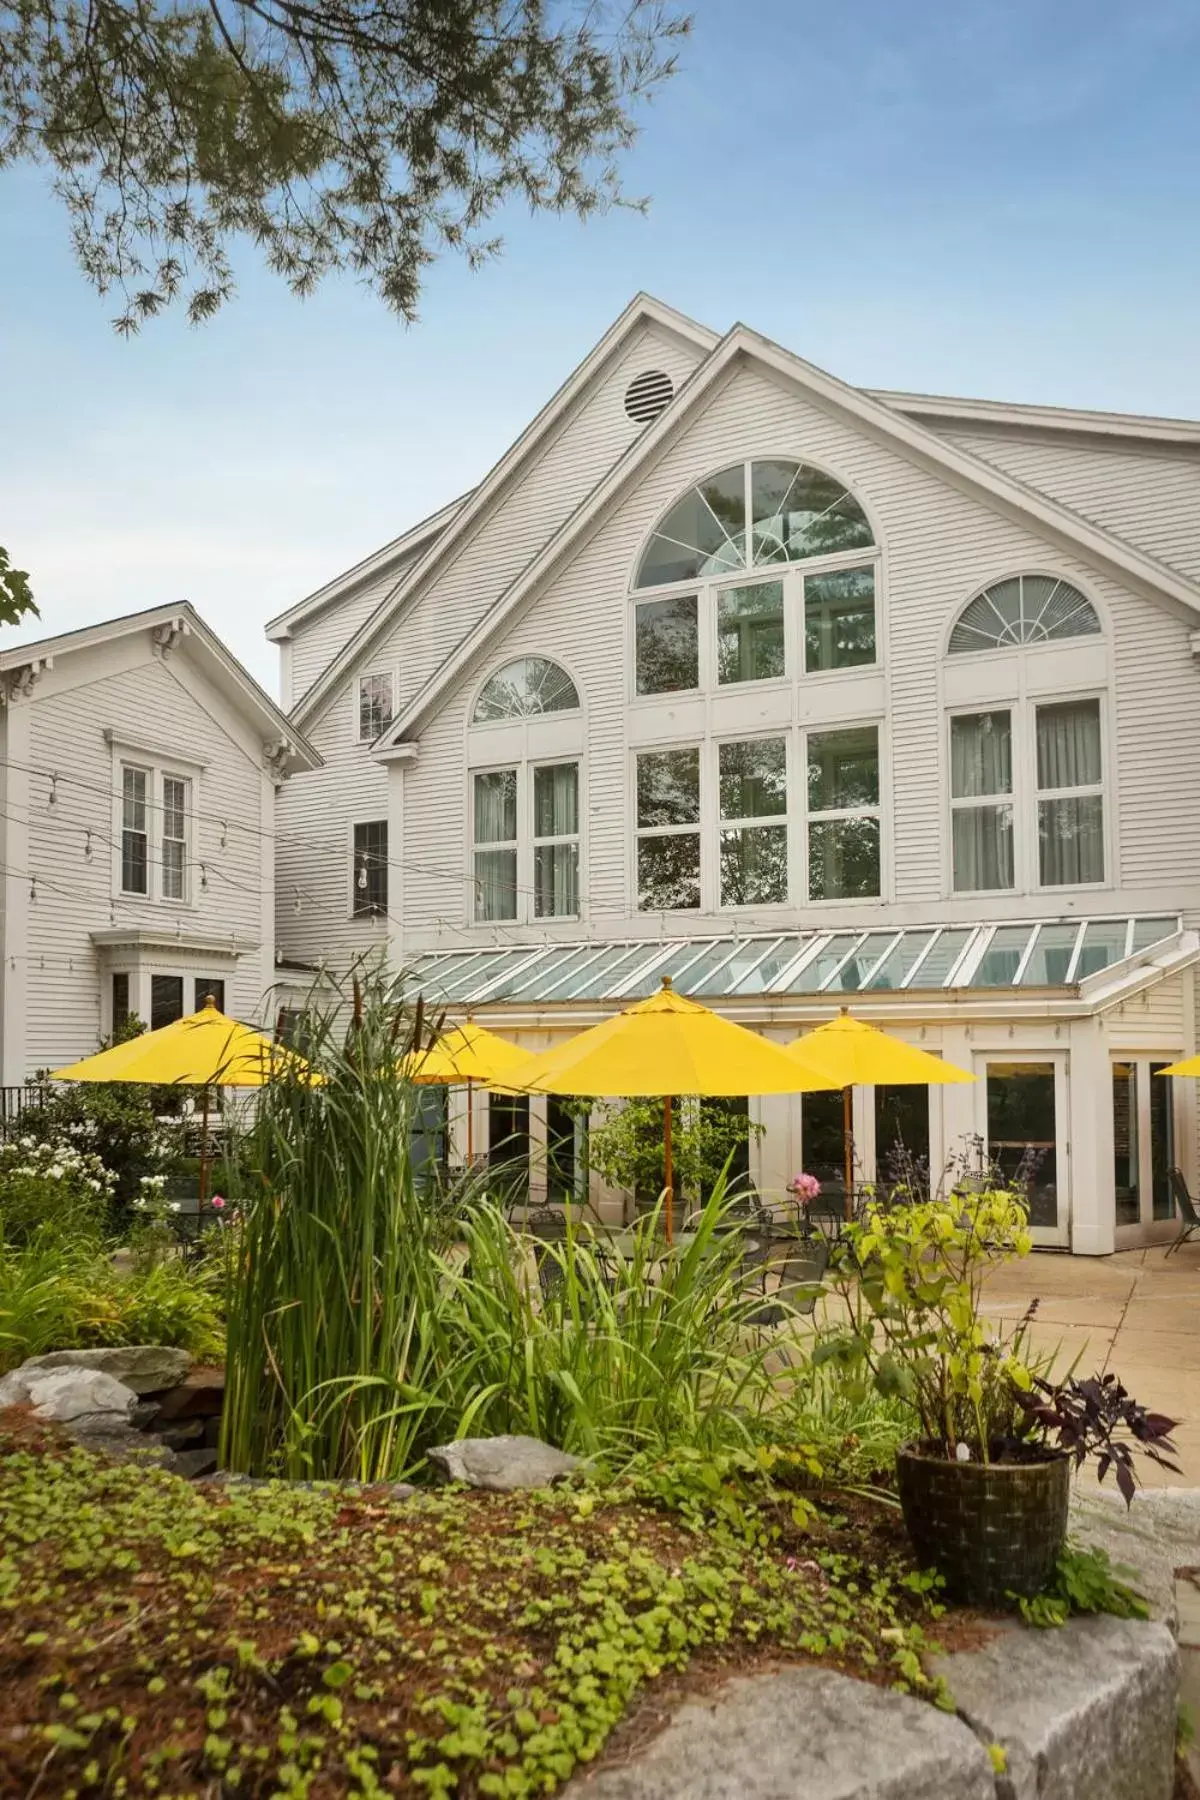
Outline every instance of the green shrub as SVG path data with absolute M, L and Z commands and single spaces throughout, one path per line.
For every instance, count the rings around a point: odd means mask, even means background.
M 104 1232 L 115 1180 L 99 1158 L 63 1141 L 40 1141 L 25 1133 L 19 1138 L 0 1145 L 0 1238 L 9 1246 L 22 1246 L 41 1234 L 83 1242 L 97 1242 Z
M 51 1094 L 44 1106 L 27 1108 L 21 1115 L 22 1141 L 27 1137 L 41 1143 L 71 1143 L 81 1150 L 99 1156 L 114 1178 L 114 1198 L 119 1209 L 127 1206 L 137 1194 L 141 1176 L 170 1171 L 177 1151 L 176 1140 L 157 1121 L 151 1097 L 154 1092 L 135 1083 L 70 1083 Z

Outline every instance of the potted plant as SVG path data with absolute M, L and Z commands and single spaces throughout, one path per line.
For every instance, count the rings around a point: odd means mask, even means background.
M 816 1347 L 815 1361 L 837 1360 L 850 1380 L 905 1399 L 913 1408 L 917 1434 L 897 1454 L 897 1481 L 906 1527 L 920 1560 L 943 1574 L 950 1597 L 973 1605 L 1005 1606 L 1016 1596 L 1034 1596 L 1048 1583 L 1065 1540 L 1072 1464 L 1096 1454 L 1101 1480 L 1112 1467 L 1128 1500 L 1133 1490 L 1131 1449 L 1139 1444 L 1161 1463 L 1173 1422 L 1137 1406 L 1114 1380 L 1053 1385 L 1049 1358 L 1033 1356 L 1029 1337 L 1036 1301 L 1012 1324 L 986 1318 L 980 1309 L 984 1276 L 997 1262 L 1027 1255 L 1032 1247 L 1023 1199 L 997 1180 L 979 1180 L 977 1169 L 970 1184 L 899 1207 L 870 1206 L 864 1221 L 847 1227 L 847 1253 L 836 1261 L 831 1278 L 844 1303 L 848 1321 L 826 1332 Z

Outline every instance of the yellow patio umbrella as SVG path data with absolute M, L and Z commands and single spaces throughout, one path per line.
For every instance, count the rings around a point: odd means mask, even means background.
M 1157 1076 L 1178 1076 L 1196 1078 L 1200 1078 L 1200 1053 L 1155 1070 Z
M 469 1015 L 462 1025 L 454 1026 L 442 1032 L 428 1050 L 411 1052 L 401 1059 L 400 1071 L 414 1082 L 432 1085 L 465 1085 L 468 1091 L 467 1110 L 467 1161 L 474 1161 L 472 1093 L 476 1081 L 488 1086 L 506 1086 L 530 1058 L 531 1053 L 477 1024 Z
M 52 1073 L 52 1079 L 100 1083 L 125 1082 L 152 1085 L 194 1086 L 203 1088 L 203 1130 L 200 1175 L 200 1201 L 206 1199 L 209 1090 L 212 1086 L 256 1088 L 284 1071 L 307 1069 L 304 1060 L 259 1032 L 241 1024 L 219 1011 L 211 994 L 199 1010 L 158 1029 L 140 1035 Z
M 671 1241 L 673 1226 L 672 1122 L 674 1099 L 679 1096 L 735 1096 L 806 1091 L 837 1085 L 781 1047 L 673 991 L 669 977 L 664 977 L 661 990 L 548 1052 L 532 1056 L 518 1074 L 509 1078 L 513 1086 L 527 1091 L 621 1098 L 649 1096 L 664 1098 L 664 1176 L 667 1239 Z
M 973 1082 L 976 1077 L 936 1056 L 853 1017 L 844 1006 L 836 1017 L 793 1041 L 785 1050 L 808 1070 L 817 1070 L 827 1077 L 826 1086 L 842 1088 L 845 1155 L 846 1215 L 850 1217 L 853 1174 L 852 1092 L 854 1085 L 948 1085 Z

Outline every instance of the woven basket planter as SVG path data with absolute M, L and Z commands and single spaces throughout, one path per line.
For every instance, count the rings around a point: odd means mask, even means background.
M 1066 1537 L 1071 1465 L 1064 1455 L 1048 1452 L 1043 1460 L 1015 1463 L 959 1462 L 921 1453 L 915 1446 L 906 1446 L 897 1453 L 898 1486 L 906 1528 L 920 1562 L 944 1575 L 948 1596 L 962 1603 L 993 1608 L 1012 1607 L 1011 1595 L 1032 1596 L 1046 1586 Z

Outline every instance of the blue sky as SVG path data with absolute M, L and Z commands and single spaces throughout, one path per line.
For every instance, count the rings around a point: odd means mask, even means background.
M 589 223 L 507 216 L 505 257 L 479 274 L 446 262 L 430 278 L 420 324 L 406 329 L 348 278 L 302 304 L 244 256 L 238 300 L 199 331 L 169 318 L 125 342 L 72 264 L 64 218 L 36 172 L 0 172 L 0 355 L 6 428 L 0 436 L 0 540 L 32 574 L 48 632 L 187 596 L 271 689 L 275 654 L 262 637 L 262 622 L 481 477 L 639 287 L 722 330 L 739 318 L 854 383 L 1200 417 L 1200 11 L 1191 0 L 956 0 L 839 0 L 699 0 L 679 74 L 644 116 L 644 135 L 625 167 L 629 191 L 652 196 L 649 217 L 618 213 Z

